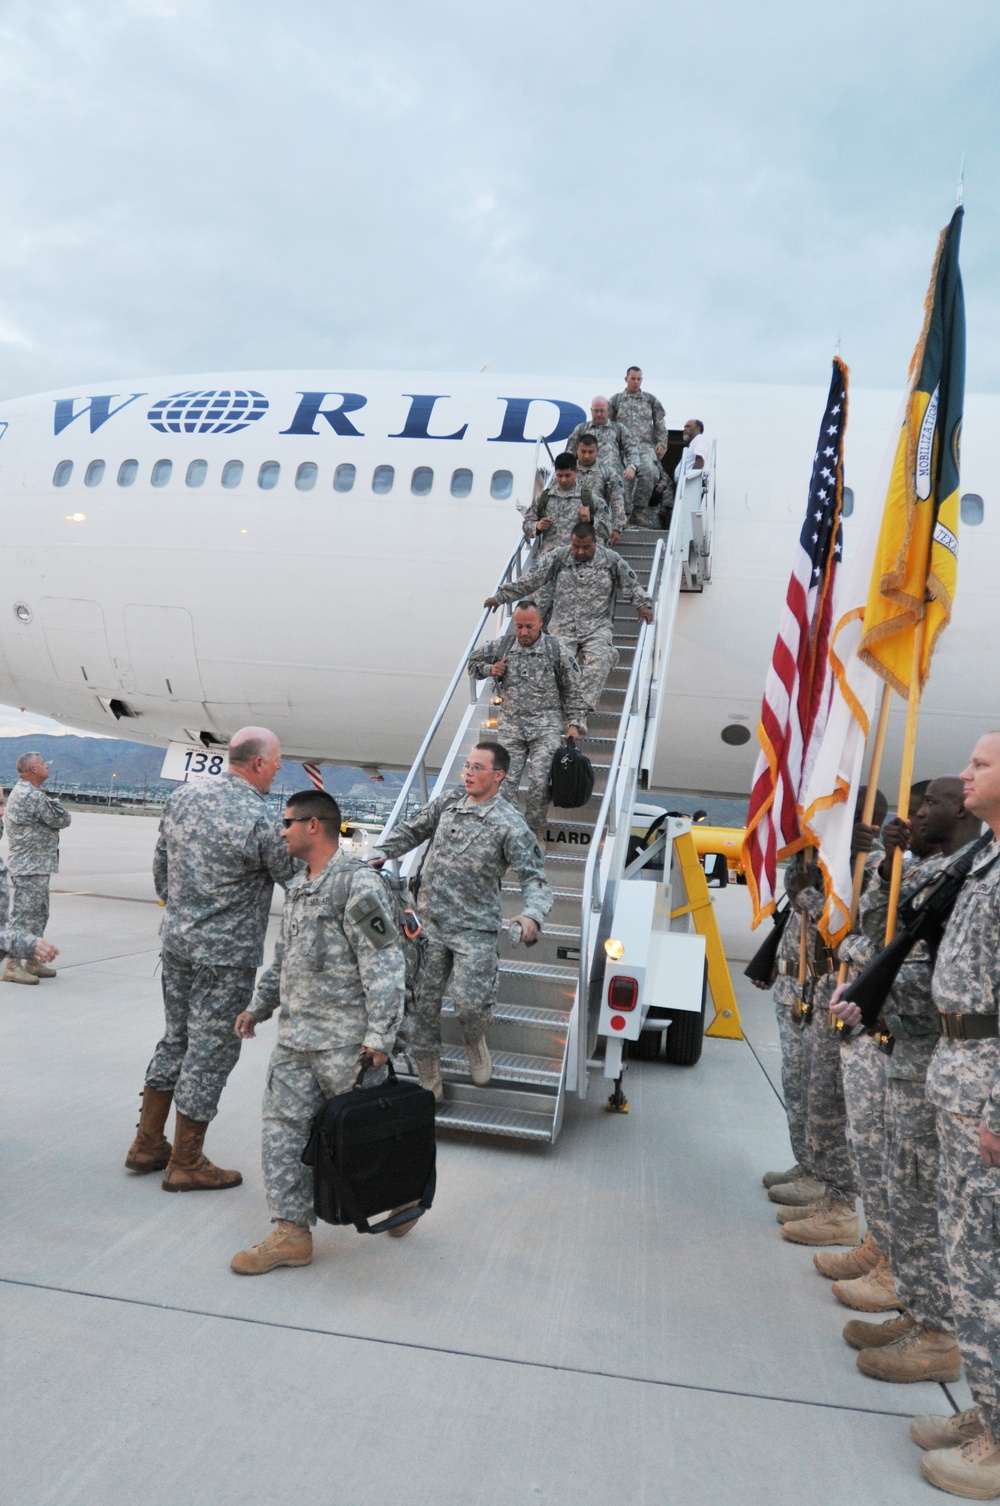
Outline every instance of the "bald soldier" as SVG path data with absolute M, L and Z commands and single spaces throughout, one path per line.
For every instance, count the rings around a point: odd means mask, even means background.
M 585 433 L 595 434 L 598 444 L 600 462 L 614 472 L 621 481 L 628 469 L 633 476 L 639 463 L 638 452 L 628 431 L 624 426 L 611 418 L 609 400 L 603 396 L 595 396 L 591 404 L 591 418 L 578 424 L 569 436 L 565 447 L 568 452 L 578 454 L 579 441 Z
M 227 1079 L 239 1057 L 240 1041 L 234 1030 L 236 1019 L 249 1006 L 262 953 L 274 882 L 286 883 L 295 867 L 283 841 L 281 824 L 270 816 L 265 798 L 281 765 L 279 740 L 267 728 L 246 727 L 234 734 L 228 748 L 229 773 L 179 786 L 167 800 L 154 853 L 153 872 L 157 894 L 166 907 L 160 933 L 165 1030 L 147 1070 L 137 1134 L 127 1154 L 125 1167 L 140 1174 L 166 1169 L 162 1184 L 166 1191 L 217 1190 L 240 1185 L 241 1173 L 216 1167 L 203 1155 L 203 1142 Z M 177 1114 L 173 1147 L 163 1132 L 172 1101 Z

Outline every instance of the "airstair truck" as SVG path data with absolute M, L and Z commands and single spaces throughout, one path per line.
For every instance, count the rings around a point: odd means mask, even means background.
M 628 603 L 616 604 L 613 628 L 619 659 L 581 745 L 595 768 L 595 789 L 587 805 L 568 814 L 550 807 L 546 836 L 546 867 L 556 902 L 531 952 L 501 934 L 499 996 L 489 1037 L 494 1066 L 490 1085 L 478 1088 L 469 1081 L 463 1039 L 448 998 L 442 1013 L 444 1102 L 438 1112 L 438 1127 L 552 1143 L 559 1134 L 567 1094 L 586 1098 L 591 1073 L 601 1071 L 613 1084 L 608 1107 L 624 1110 L 625 1041 L 641 1056 L 654 1054 L 666 1032 L 668 1060 L 692 1064 L 701 1053 L 707 980 L 717 1013 L 708 1033 L 739 1035 L 739 1021 L 702 868 L 685 818 L 669 816 L 643 853 L 629 853 L 633 810 L 652 766 L 679 595 L 703 590 L 711 574 L 715 448 L 709 468 L 680 476 L 669 531 L 629 529 L 617 545 L 655 601 L 653 624 L 640 623 Z M 500 636 L 510 626 L 507 612 L 498 623 L 483 611 L 400 792 L 386 831 L 416 805 L 458 784 L 467 751 L 496 725 L 492 681 L 475 685 L 439 770 L 430 769 L 430 751 L 469 683 L 465 661 L 484 637 Z M 534 550 L 522 539 L 505 566 L 498 585 L 526 574 L 534 564 Z M 502 885 L 503 912 L 508 919 L 518 913 L 520 890 L 512 874 Z M 532 481 L 544 485 L 548 472 L 539 446 Z M 403 876 L 417 870 L 422 848 L 401 860 Z

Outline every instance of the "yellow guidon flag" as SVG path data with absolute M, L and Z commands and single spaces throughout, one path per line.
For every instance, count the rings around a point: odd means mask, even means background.
M 949 621 L 957 579 L 960 447 L 965 375 L 965 320 L 963 291 L 958 259 L 963 210 L 959 206 L 940 238 L 925 307 L 924 325 L 910 366 L 910 384 L 884 510 L 859 647 L 860 657 L 903 698 L 924 687 L 937 637 Z M 918 684 L 911 688 L 915 628 L 922 615 L 925 620 Z

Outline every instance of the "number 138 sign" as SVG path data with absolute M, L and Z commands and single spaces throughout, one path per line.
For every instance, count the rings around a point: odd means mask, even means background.
M 200 744 L 171 742 L 167 748 L 160 775 L 164 779 L 188 782 L 215 778 L 229 772 L 228 757 L 225 750 L 206 748 Z

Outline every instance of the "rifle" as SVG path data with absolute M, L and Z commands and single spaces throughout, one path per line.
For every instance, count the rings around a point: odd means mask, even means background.
M 994 839 L 991 831 L 964 850 L 955 860 L 901 906 L 899 914 L 902 927 L 892 941 L 869 962 L 841 995 L 841 1000 L 855 1003 L 860 1007 L 863 1027 L 872 1032 L 876 1027 L 882 1007 L 907 957 L 919 941 L 925 942 L 934 958 L 960 891 L 976 859 Z
M 773 914 L 772 930 L 752 958 L 744 971 L 744 975 L 754 982 L 770 987 L 774 979 L 778 948 L 789 917 L 791 908 L 786 895 L 783 908 L 779 905 Z

